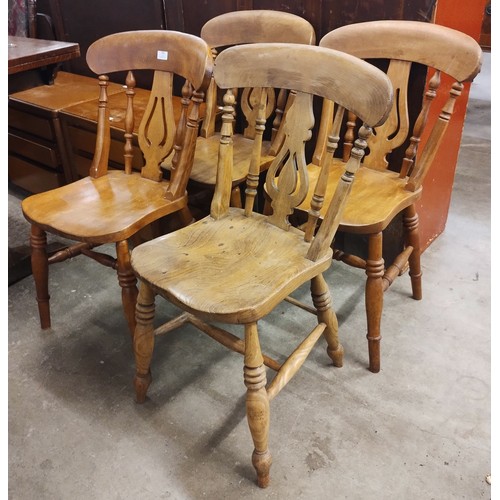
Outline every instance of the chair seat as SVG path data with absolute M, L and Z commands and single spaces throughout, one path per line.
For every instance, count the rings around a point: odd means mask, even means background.
M 157 292 L 183 309 L 209 320 L 231 323 L 248 323 L 256 321 L 268 313 L 281 301 L 301 284 L 327 269 L 331 261 L 331 253 L 314 263 L 305 257 L 310 245 L 303 241 L 303 233 L 293 228 L 286 232 L 266 222 L 266 217 L 255 213 L 250 217 L 246 217 L 241 209 L 231 208 L 228 216 L 218 220 L 207 217 L 189 226 L 136 247 L 132 253 L 132 265 L 139 278 L 147 282 Z
M 45 230 L 73 240 L 86 241 L 100 244 L 125 240 L 146 224 L 186 206 L 187 196 L 171 201 L 164 198 L 166 184 L 142 178 L 140 173 L 125 174 L 121 171 L 111 171 L 106 175 L 96 179 L 87 177 L 54 190 L 34 195 L 23 200 L 22 207 L 25 217 Z
M 194 162 L 190 177 L 190 179 L 202 184 L 214 186 L 216 182 L 217 167 L 216 169 L 220 137 L 220 133 L 216 133 L 208 138 L 197 138 Z M 241 135 L 234 135 L 233 138 L 233 185 L 237 185 L 241 183 L 245 180 L 248 173 L 254 141 Z M 275 157 L 266 155 L 271 145 L 269 141 L 263 141 L 262 148 L 261 165 L 268 163 Z
M 400 179 L 398 173 L 387 170 L 375 170 L 370 168 L 362 167 L 358 171 L 339 226 L 339 230 L 348 230 L 353 233 L 364 234 L 371 234 L 383 230 L 400 211 L 414 203 L 421 196 L 421 188 L 413 193 L 405 189 L 406 179 Z M 339 180 L 345 169 L 345 164 L 339 159 L 334 159 L 329 173 L 327 191 L 321 213 L 323 217 Z M 318 166 L 311 164 L 308 167 L 309 177 L 309 189 L 306 199 L 297 209 L 301 210 L 308 210 L 320 170 Z

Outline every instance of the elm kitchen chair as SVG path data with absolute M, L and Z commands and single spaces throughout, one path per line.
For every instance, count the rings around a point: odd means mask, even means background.
M 252 458 L 259 487 L 268 486 L 271 457 L 268 447 L 269 403 L 296 373 L 319 338 L 323 335 L 327 344 L 327 352 L 336 367 L 342 366 L 343 351 L 338 339 L 338 325 L 331 303 L 329 290 L 322 273 L 328 269 L 332 261 L 331 245 L 345 201 L 372 127 L 383 122 L 391 107 L 392 87 L 386 75 L 366 62 L 346 54 L 315 46 L 273 43 L 244 45 L 226 49 L 216 58 L 214 74 L 217 85 L 222 89 L 254 87 L 264 89 L 259 96 L 256 131 L 246 183 L 244 208 L 230 207 L 233 175 L 232 125 L 235 99 L 233 94 L 225 94 L 217 169 L 217 182 L 210 215 L 191 225 L 137 246 L 132 252 L 131 264 L 141 282 L 136 312 L 137 324 L 134 339 L 136 370 L 134 381 L 137 402 L 144 402 L 152 379 L 150 370 L 155 334 L 165 333 L 186 323 L 191 324 L 232 350 L 244 355 L 244 382 L 247 388 L 246 404 L 248 421 L 255 448 Z M 330 99 L 357 114 L 364 122 L 336 193 L 327 209 L 327 215 L 314 237 L 321 193 L 315 199 L 309 222 L 309 229 L 304 233 L 288 223 L 288 216 L 307 194 L 307 171 L 304 150 L 314 124 L 312 102 L 313 94 Z M 298 287 L 309 281 L 317 315 L 306 337 L 282 365 L 261 353 L 257 323 Z M 253 210 L 259 179 L 267 88 L 285 88 L 296 93 L 287 113 L 283 144 L 268 170 L 266 180 L 274 211 L 269 217 Z M 181 315 L 155 328 L 155 294 L 183 310 Z M 244 324 L 244 340 L 214 324 Z M 267 386 L 266 366 L 278 372 Z M 329 158 L 336 145 L 330 141 Z M 325 173 L 328 165 L 325 154 Z
M 460 97 L 464 82 L 471 81 L 480 70 L 482 57 L 481 47 L 470 36 L 450 28 L 425 22 L 391 20 L 359 23 L 335 29 L 321 39 L 319 46 L 342 51 L 360 58 L 386 62 L 388 75 L 394 87 L 394 106 L 389 117 L 383 125 L 374 129 L 374 133 L 368 140 L 368 148 L 340 222 L 338 236 L 343 232 L 367 237 L 367 250 L 365 255 L 350 254 L 340 249 L 334 250 L 334 258 L 357 268 L 366 269 L 365 297 L 370 371 L 375 373 L 380 371 L 380 349 L 383 296 L 395 279 L 409 268 L 413 299 L 422 299 L 422 275 L 420 261 L 419 221 L 415 204 L 422 194 L 422 184 L 432 164 L 437 151 L 446 144 L 446 129 L 452 115 L 456 99 Z M 325 153 L 327 132 L 339 135 L 339 123 L 335 118 L 333 101 L 324 100 L 319 136 L 312 162 L 308 167 L 311 180 L 307 197 L 300 207 L 305 218 L 310 201 L 314 195 L 315 180 L 321 175 L 320 158 Z M 412 130 L 410 126 L 408 98 L 411 92 L 412 68 L 416 64 L 424 65 L 431 70 L 421 108 Z M 343 174 L 352 142 L 351 136 L 356 123 L 356 116 L 351 113 L 348 117 L 343 159 L 335 158 L 331 165 L 326 194 L 327 201 L 333 197 L 340 178 Z M 404 245 L 391 253 L 397 256 L 386 266 L 383 257 L 383 233 L 394 220 L 403 225 Z M 441 73 L 451 76 L 449 96 L 434 124 L 427 119 L 432 103 L 440 84 Z M 398 147 L 404 147 L 403 161 L 395 162 L 390 154 Z M 425 148 L 417 152 L 420 141 L 426 133 L 428 138 Z M 436 165 L 432 168 L 447 168 L 447 165 Z M 323 208 L 321 213 L 324 217 L 327 211 Z
M 28 197 L 22 203 L 23 214 L 31 224 L 31 261 L 36 290 L 41 327 L 45 329 L 51 326 L 48 285 L 49 265 L 80 255 L 85 255 L 117 271 L 124 311 L 131 333 L 135 330 L 135 306 L 138 292 L 136 278 L 130 265 L 129 239 L 150 223 L 169 214 L 182 213 L 187 206 L 187 185 L 198 132 L 198 109 L 211 79 L 213 60 L 207 44 L 199 37 L 174 31 L 148 30 L 117 33 L 97 40 L 89 48 L 86 57 L 90 68 L 100 76 L 96 90 L 100 87 L 96 146 L 89 176 L 67 185 Z M 127 103 L 124 154 L 125 170 L 108 169 L 110 142 L 109 112 L 107 105 L 108 74 L 126 70 L 126 92 Z M 134 127 L 134 74 L 135 70 L 149 70 L 155 73 L 149 101 L 139 129 L 139 143 L 145 162 L 141 172 L 132 172 L 132 134 Z M 185 102 L 177 127 L 174 119 L 172 100 L 172 82 L 174 73 L 186 78 L 196 90 L 193 95 L 193 104 L 186 118 L 189 101 Z M 77 242 L 51 255 L 47 254 L 47 232 Z M 176 145 L 176 166 L 169 181 L 163 180 L 160 164 Z M 116 249 L 116 259 L 106 253 L 94 251 L 94 247 L 114 242 Z M 185 223 L 191 222 L 191 217 L 185 217 Z

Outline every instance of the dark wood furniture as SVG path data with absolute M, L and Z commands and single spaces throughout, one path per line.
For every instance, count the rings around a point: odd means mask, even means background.
M 80 49 L 78 43 L 74 43 L 50 40 L 42 40 L 26 37 L 8 36 L 8 63 L 9 85 L 9 94 L 21 90 L 41 84 L 51 84 L 54 79 L 60 63 L 74 59 L 80 56 Z
M 89 49 L 86 56 L 89 65 L 99 76 L 100 97 L 95 104 L 98 111 L 95 151 L 88 176 L 67 185 L 28 197 L 22 201 L 23 214 L 31 224 L 31 261 L 37 296 L 41 327 L 45 329 L 51 326 L 48 285 L 48 265 L 80 255 L 85 255 L 117 271 L 125 315 L 132 333 L 135 326 L 136 278 L 130 266 L 129 240 L 143 228 L 166 215 L 179 213 L 184 224 L 191 222 L 187 207 L 186 187 L 190 173 L 198 129 L 198 110 L 212 73 L 212 58 L 206 43 L 198 37 L 182 33 L 155 30 L 120 33 L 96 41 Z M 110 114 L 108 104 L 109 73 L 124 72 L 127 98 L 123 152 L 125 170 L 109 170 L 110 145 Z M 137 133 L 144 163 L 140 173 L 132 170 L 132 140 L 135 120 L 134 111 L 135 80 L 133 71 L 148 70 L 154 72 L 153 86 L 145 109 L 141 108 L 142 117 Z M 184 99 L 180 118 L 176 125 L 172 100 L 172 82 L 174 73 L 179 75 L 194 88 L 193 103 L 187 117 L 190 100 Z M 77 242 L 72 245 L 49 256 L 47 252 L 47 232 Z M 160 164 L 174 150 L 175 169 L 168 182 L 163 180 Z M 117 258 L 95 251 L 95 247 L 111 243 L 115 244 Z
M 320 40 L 320 46 L 336 49 L 364 59 L 388 61 L 387 71 L 394 88 L 395 96 L 394 107 L 389 118 L 368 141 L 369 152 L 364 159 L 339 226 L 339 232 L 366 237 L 367 248 L 363 254 L 354 254 L 338 249 L 334 252 L 334 258 L 366 271 L 366 291 L 365 295 L 370 371 L 380 371 L 380 348 L 383 295 L 397 277 L 403 273 L 409 264 L 413 299 L 422 299 L 419 222 L 415 204 L 421 196 L 424 179 L 432 168 L 433 173 L 451 167 L 446 164 L 432 164 L 436 154 L 448 139 L 446 132 L 456 101 L 460 97 L 464 82 L 472 81 L 481 68 L 482 50 L 476 41 L 464 33 L 439 25 L 409 21 L 394 20 L 360 23 L 335 29 Z M 327 134 L 339 135 L 339 129 L 332 131 L 334 120 L 333 103 L 325 102 L 322 117 L 319 147 L 309 169 L 311 180 L 308 196 L 300 207 L 305 213 L 314 194 L 314 184 L 320 174 L 321 156 L 326 152 Z M 417 64 L 430 67 L 430 75 L 421 110 L 413 128 L 410 124 L 408 98 L 412 91 L 412 67 Z M 396 251 L 394 260 L 385 263 L 383 255 L 383 233 L 394 220 L 398 221 L 405 236 L 403 248 Z M 351 141 L 346 141 L 345 159 L 336 159 L 331 165 L 326 192 L 326 201 L 333 197 L 352 145 Z M 435 102 L 441 111 L 436 121 L 429 121 L 428 117 L 441 82 L 449 95 L 445 102 Z M 356 116 L 349 116 L 347 134 L 352 136 L 352 130 L 356 125 Z M 392 156 L 393 151 L 402 146 L 406 149 L 402 159 Z M 423 136 L 428 138 L 424 148 L 418 149 Z
M 383 122 L 391 107 L 392 87 L 387 76 L 364 61 L 342 53 L 307 45 L 274 43 L 242 45 L 223 50 L 217 58 L 214 72 L 216 84 L 221 88 L 284 88 L 296 93 L 285 123 L 283 146 L 269 167 L 266 186 L 272 200 L 273 214 L 268 217 L 254 211 L 255 199 L 258 187 L 263 134 L 265 126 L 266 91 L 261 91 L 256 97 L 258 113 L 243 208 L 230 207 L 233 173 L 232 127 L 234 108 L 234 95 L 225 93 L 216 187 L 209 216 L 177 231 L 138 246 L 132 252 L 132 266 L 142 283 L 136 309 L 137 326 L 134 337 L 136 364 L 135 386 L 137 401 L 144 402 L 151 379 L 150 366 L 154 343 L 155 293 L 186 311 L 158 329 L 156 333 L 164 333 L 187 322 L 192 324 L 227 347 L 244 355 L 244 381 L 247 388 L 246 405 L 248 422 L 255 447 L 252 458 L 260 488 L 268 486 L 271 457 L 268 446 L 269 403 L 296 373 L 319 338 L 324 335 L 328 346 L 327 351 L 335 366 L 342 366 L 343 351 L 338 339 L 337 319 L 331 306 L 330 293 L 322 274 L 331 265 L 332 253 L 330 245 L 336 231 L 344 203 L 363 154 L 370 128 Z M 320 207 L 316 205 L 309 221 L 310 228 L 305 234 L 290 225 L 287 218 L 307 192 L 307 172 L 304 149 L 314 123 L 312 104 L 314 95 L 332 99 L 361 116 L 366 125 L 361 131 L 341 182 L 316 237 L 312 239 Z M 260 346 L 258 322 L 297 288 L 309 280 L 317 317 L 309 334 L 283 364 L 263 355 Z M 244 340 L 208 322 L 244 325 Z M 265 365 L 278 372 L 268 386 Z M 335 146 L 332 142 L 329 146 L 330 155 Z
M 54 81 L 60 64 L 80 56 L 79 44 L 23 37 L 8 36 L 8 65 L 9 78 L 8 137 L 8 172 L 9 180 L 18 186 L 30 192 L 39 192 L 54 188 L 71 181 L 73 177 L 67 154 L 67 148 L 61 130 L 58 114 L 59 108 L 82 99 L 89 99 L 96 96 L 96 86 L 90 78 L 85 78 L 80 82 L 80 77 L 69 74 L 63 74 L 55 86 Z
M 49 40 L 41 40 L 33 38 L 10 36 L 8 38 L 8 73 L 9 75 L 26 71 L 32 69 L 54 65 L 61 62 L 70 60 L 80 55 L 79 44 Z
M 95 110 L 99 91 L 97 79 L 60 71 L 52 85 L 43 85 L 9 95 L 8 114 L 8 175 L 11 182 L 31 193 L 37 193 L 53 189 L 76 180 L 75 173 L 71 157 L 71 143 L 66 140 L 60 115 L 62 109 L 83 102 L 92 101 Z M 107 89 L 110 96 L 123 90 L 120 85 L 111 83 Z M 95 145 L 95 132 L 92 140 Z

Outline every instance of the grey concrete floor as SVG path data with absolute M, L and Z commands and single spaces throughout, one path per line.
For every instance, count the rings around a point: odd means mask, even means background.
M 145 405 L 135 405 L 132 384 L 134 364 L 115 274 L 82 257 L 51 267 L 50 283 L 53 325 L 49 331 L 40 331 L 32 277 L 27 277 L 9 287 L 8 308 L 9 350 L 8 388 L 9 498 L 13 500 L 160 499 L 314 498 L 321 499 L 476 499 L 492 497 L 484 476 L 490 473 L 490 346 L 491 319 L 490 222 L 490 104 L 476 83 L 470 101 L 446 230 L 423 255 L 424 298 L 420 303 L 411 299 L 408 275 L 400 278 L 386 295 L 383 317 L 382 370 L 378 375 L 368 372 L 362 272 L 335 262 L 327 274 L 340 324 L 340 336 L 345 349 L 344 368 L 333 368 L 321 342 L 315 348 L 298 374 L 271 404 L 270 448 L 274 460 L 270 487 L 263 491 L 256 487 L 250 457 L 253 448 L 245 417 L 241 356 L 225 350 L 192 327 L 185 327 L 157 340 L 152 367 L 154 380 Z M 305 325 L 313 325 L 314 317 L 288 304 L 282 304 L 261 323 L 263 350 L 280 359 L 294 348 Z M 19 193 L 9 192 L 9 218 L 19 218 Z M 175 313 L 172 308 L 157 300 L 159 318 L 164 320 Z M 305 286 L 296 296 L 306 297 L 309 290 Z

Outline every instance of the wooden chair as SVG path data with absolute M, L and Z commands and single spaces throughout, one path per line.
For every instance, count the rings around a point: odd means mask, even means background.
M 471 81 L 481 68 L 481 48 L 472 38 L 460 32 L 442 26 L 420 22 L 394 20 L 366 22 L 342 27 L 327 34 L 320 42 L 320 46 L 342 51 L 363 59 L 389 60 L 387 73 L 393 84 L 395 96 L 394 105 L 389 118 L 381 127 L 377 127 L 368 142 L 369 152 L 365 157 L 340 222 L 339 231 L 366 236 L 368 247 L 366 260 L 359 255 L 351 255 L 335 249 L 334 258 L 366 271 L 366 306 L 369 355 L 369 368 L 373 373 L 380 370 L 381 317 L 383 306 L 383 295 L 396 277 L 404 272 L 408 265 L 414 299 L 420 300 L 422 296 L 418 218 L 414 205 L 422 193 L 422 183 L 442 142 L 446 140 L 445 132 L 453 111 L 453 107 L 463 88 L 462 82 Z M 421 109 L 412 131 L 409 124 L 407 100 L 411 83 L 411 67 L 415 62 L 436 70 L 428 82 Z M 314 180 L 320 176 L 320 159 L 326 148 L 326 134 L 334 122 L 333 102 L 324 101 L 319 137 L 313 162 L 307 167 L 312 180 L 307 197 L 299 208 L 305 213 L 314 192 Z M 382 251 L 383 232 L 400 213 L 405 237 L 404 249 L 388 266 L 384 262 Z M 352 114 L 348 116 L 344 158 L 332 162 L 326 195 L 327 201 L 334 195 L 339 179 L 343 172 L 352 142 L 352 133 L 357 118 Z M 436 122 L 431 124 L 427 119 L 431 105 L 439 86 L 441 73 L 446 73 L 453 78 L 449 96 Z M 406 148 L 401 164 L 394 164 L 389 154 L 399 147 Z M 429 134 L 425 148 L 417 153 L 417 149 L 423 134 Z
M 254 87 L 263 89 L 258 98 L 258 117 L 246 185 L 245 208 L 230 207 L 233 159 L 232 127 L 235 98 L 232 94 L 225 94 L 217 169 L 217 182 L 210 215 L 189 226 L 136 247 L 132 253 L 132 266 L 141 282 L 136 312 L 137 326 L 134 337 L 136 368 L 135 385 L 137 402 L 144 402 L 151 379 L 150 367 L 155 334 L 164 333 L 187 322 L 194 325 L 225 346 L 244 355 L 244 381 L 247 388 L 247 417 L 255 448 L 253 460 L 259 486 L 264 487 L 268 485 L 271 457 L 268 449 L 269 403 L 295 374 L 322 333 L 328 345 L 327 351 L 335 366 L 342 366 L 343 351 L 338 339 L 337 322 L 331 304 L 330 293 L 322 274 L 330 266 L 332 258 L 331 242 L 372 126 L 381 124 L 390 109 L 392 89 L 387 76 L 367 63 L 346 54 L 313 46 L 277 43 L 273 44 L 252 44 L 230 48 L 221 53 L 216 60 L 214 74 L 218 86 L 224 89 Z M 313 94 L 331 99 L 360 116 L 364 123 L 336 193 L 327 209 L 327 216 L 313 239 L 322 196 L 321 186 L 317 190 L 306 234 L 290 225 L 288 216 L 307 194 L 308 182 L 304 149 L 314 123 L 312 108 Z M 263 355 L 259 343 L 257 322 L 308 279 L 317 313 L 316 324 L 306 338 L 283 364 Z M 267 172 L 266 184 L 272 200 L 273 214 L 268 216 L 253 211 L 258 184 L 265 118 L 266 88 L 285 88 L 296 93 L 288 112 L 282 146 Z M 182 315 L 154 329 L 155 294 L 183 309 Z M 244 340 L 208 322 L 215 322 L 244 325 Z M 265 366 L 277 371 L 277 375 L 267 387 Z M 330 158 L 337 139 L 331 138 L 328 148 Z M 328 160 L 325 154 L 324 169 L 327 173 Z
M 88 177 L 62 187 L 28 197 L 21 203 L 24 215 L 31 224 L 31 254 L 32 270 L 35 282 L 41 326 L 44 330 L 51 326 L 48 287 L 48 265 L 82 254 L 91 257 L 100 263 L 117 270 L 125 314 L 132 334 L 135 327 L 136 279 L 130 264 L 128 240 L 144 227 L 163 216 L 177 212 L 182 214 L 187 205 L 186 186 L 189 176 L 198 128 L 198 108 L 211 78 L 212 58 L 206 43 L 198 37 L 173 31 L 154 30 L 125 32 L 107 36 L 93 43 L 87 53 L 88 64 L 99 76 L 98 126 L 95 153 Z M 107 170 L 110 151 L 110 127 L 107 100 L 108 73 L 127 70 L 126 83 L 127 109 L 124 153 L 125 170 Z M 149 103 L 139 128 L 139 143 L 146 162 L 141 172 L 132 172 L 132 132 L 134 128 L 134 70 L 154 70 L 154 81 Z M 172 96 L 172 74 L 179 74 L 194 86 L 193 104 L 187 118 L 186 111 L 189 101 L 185 102 L 177 128 L 173 117 Z M 78 242 L 52 255 L 47 254 L 47 232 Z M 176 146 L 175 168 L 169 182 L 163 181 L 160 163 Z M 117 258 L 97 252 L 93 248 L 106 243 L 115 243 Z M 192 221 L 189 217 L 184 217 L 184 223 Z M 184 141 L 175 141 L 182 136 Z
M 311 24 L 303 18 L 289 13 L 269 10 L 250 10 L 225 13 L 210 20 L 202 27 L 200 35 L 212 49 L 215 58 L 219 49 L 234 45 L 264 42 L 276 42 L 310 44 L 315 44 L 315 32 Z M 197 141 L 194 162 L 190 178 L 202 189 L 213 191 L 216 183 L 216 162 L 221 132 L 217 130 L 216 120 L 220 119 L 220 109 L 217 86 L 213 80 L 206 96 L 207 108 Z M 235 115 L 235 120 L 244 121 L 246 125 L 242 133 L 234 133 L 233 138 L 234 151 L 232 205 L 241 207 L 241 199 L 240 186 L 247 176 L 255 128 L 258 89 L 246 88 L 241 91 L 239 99 L 242 114 Z M 278 149 L 283 137 L 278 131 L 287 100 L 287 92 L 281 88 L 276 98 L 276 89 L 267 89 L 266 120 L 275 112 L 271 140 L 263 140 L 261 169 L 264 170 Z

